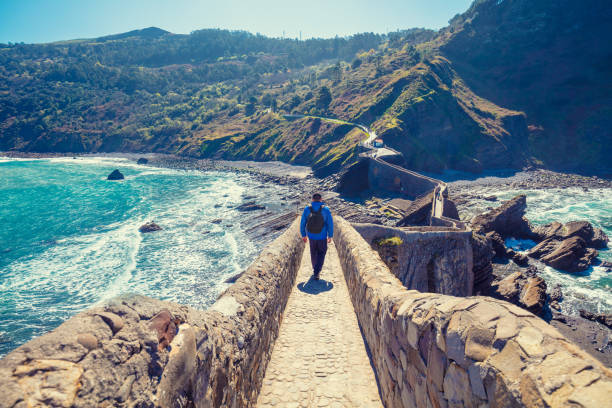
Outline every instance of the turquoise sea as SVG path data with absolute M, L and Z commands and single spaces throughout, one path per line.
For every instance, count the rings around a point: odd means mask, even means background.
M 79 311 L 123 293 L 136 293 L 187 304 L 200 309 L 206 309 L 226 286 L 223 282 L 226 278 L 241 271 L 254 259 L 265 243 L 254 242 L 245 235 L 240 224 L 248 215 L 234 209 L 253 195 L 271 211 L 287 211 L 289 204 L 280 199 L 288 188 L 260 182 L 246 174 L 174 170 L 137 165 L 128 159 L 87 157 L 30 160 L 0 158 L 0 356 L 29 340 L 54 328 Z M 162 227 L 162 231 L 146 234 L 138 233 L 139 226 L 152 219 Z M 116 167 L 126 176 L 124 181 L 108 182 L 105 177 Z M 222 224 L 210 222 L 222 218 Z

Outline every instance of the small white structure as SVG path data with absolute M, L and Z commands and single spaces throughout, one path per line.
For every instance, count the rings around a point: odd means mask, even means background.
M 373 146 L 377 148 L 380 148 L 384 146 L 383 140 L 379 138 L 378 138 L 373 141 Z

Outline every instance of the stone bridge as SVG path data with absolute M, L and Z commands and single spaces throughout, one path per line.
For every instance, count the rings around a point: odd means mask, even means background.
M 298 220 L 264 250 L 239 279 L 206 311 L 140 296 L 125 296 L 74 316 L 52 332 L 28 342 L 0 360 L 0 407 L 154 407 L 326 407 L 602 407 L 610 405 L 612 372 L 536 316 L 507 302 L 471 295 L 473 278 L 467 234 L 447 226 L 404 229 L 400 234 L 369 225 L 352 225 L 336 216 L 336 233 L 319 282 L 310 281 L 309 260 L 299 233 Z M 372 247 L 393 233 L 407 255 L 391 270 Z

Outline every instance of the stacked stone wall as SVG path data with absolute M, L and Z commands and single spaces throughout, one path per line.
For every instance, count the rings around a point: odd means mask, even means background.
M 295 281 L 304 246 L 299 233 L 299 224 L 297 219 L 284 234 L 267 247 L 236 282 L 224 292 L 209 310 L 201 311 L 176 304 L 134 295 L 117 298 L 103 306 L 90 309 L 75 316 L 51 332 L 29 342 L 10 353 L 0 361 L 0 407 L 54 406 L 69 407 L 161 406 L 166 407 L 252 407 L 257 398 L 290 291 Z
M 368 170 L 368 180 L 370 188 L 399 193 L 414 198 L 424 194 L 434 189 L 437 185 L 436 180 L 415 173 L 393 164 L 388 163 L 381 159 L 370 159 Z
M 558 331 L 534 315 L 509 303 L 482 297 L 461 298 L 406 289 L 377 255 L 373 255 L 368 244 L 349 223 L 337 217 L 334 238 L 355 311 L 371 353 L 384 403 L 389 407 L 555 407 L 568 406 L 600 408 L 608 405 L 612 394 L 612 372 L 562 336 Z
M 418 290 L 422 292 L 432 292 L 456 296 L 471 296 L 474 285 L 472 248 L 471 241 L 471 232 L 452 229 L 426 227 L 412 230 L 372 224 L 351 224 L 369 244 L 378 251 L 385 263 L 406 288 Z M 378 243 L 393 236 L 400 239 L 389 245 L 379 245 Z

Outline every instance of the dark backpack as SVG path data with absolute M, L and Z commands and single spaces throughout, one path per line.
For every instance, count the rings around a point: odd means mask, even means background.
M 318 211 L 314 211 L 313 207 L 310 205 L 310 213 L 307 220 L 306 227 L 307 231 L 313 234 L 318 234 L 322 231 L 325 224 L 325 220 L 322 214 L 323 205 L 321 205 Z

